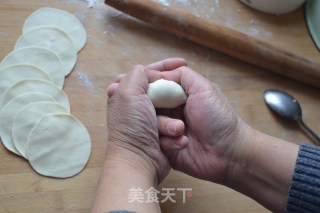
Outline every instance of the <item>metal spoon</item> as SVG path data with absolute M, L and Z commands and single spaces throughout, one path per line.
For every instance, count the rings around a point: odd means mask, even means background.
M 302 119 L 302 111 L 300 105 L 296 99 L 290 95 L 284 92 L 277 90 L 273 89 L 269 89 L 264 91 L 264 99 L 268 106 L 275 112 L 282 117 L 289 120 L 297 122 L 303 131 L 318 145 L 320 145 L 320 140 L 319 136 L 314 133 L 310 128 L 306 126 Z

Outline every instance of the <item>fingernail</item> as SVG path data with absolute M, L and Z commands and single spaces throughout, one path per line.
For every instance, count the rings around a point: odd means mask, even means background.
M 180 141 L 179 139 L 180 143 L 176 145 L 179 145 L 177 146 L 184 147 L 188 145 L 188 141 L 187 137 L 183 136 L 181 140 Z

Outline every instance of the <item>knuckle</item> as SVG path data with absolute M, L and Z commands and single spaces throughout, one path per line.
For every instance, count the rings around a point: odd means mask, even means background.
M 177 69 L 181 72 L 188 72 L 192 70 L 188 67 L 186 66 L 182 66 Z

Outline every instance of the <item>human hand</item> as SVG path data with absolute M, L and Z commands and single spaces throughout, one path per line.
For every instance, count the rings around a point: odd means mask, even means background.
M 110 84 L 107 89 L 108 98 L 108 120 L 107 124 L 108 128 L 108 135 L 107 156 L 113 156 L 125 158 L 130 162 L 140 167 L 147 169 L 151 176 L 157 177 L 156 182 L 161 182 L 168 173 L 171 167 L 165 155 L 161 152 L 158 132 L 156 112 L 150 100 L 146 94 L 149 82 L 161 75 L 160 71 L 173 70 L 181 66 L 186 66 L 186 61 L 179 59 L 169 59 L 149 65 L 146 68 L 142 66 L 136 66 L 133 71 L 128 74 L 123 74 L 118 76 L 114 83 Z M 159 70 L 159 71 L 146 71 L 147 68 Z M 179 132 L 183 133 L 183 129 Z
M 283 212 L 291 179 L 299 149 L 297 145 L 265 134 L 250 127 L 241 120 L 226 99 L 217 86 L 187 67 L 184 60 L 170 59 L 144 67 L 155 70 L 144 71 L 142 66 L 136 67 L 134 71 L 126 75 L 119 75 L 114 83 L 107 88 L 108 98 L 108 123 L 109 137 L 107 153 L 107 159 L 104 164 L 94 207 L 97 212 L 122 208 L 135 210 L 139 212 L 147 212 L 160 211 L 158 204 L 128 203 L 126 197 L 129 187 L 138 186 L 146 190 L 158 183 L 165 177 L 170 168 L 169 162 L 175 170 L 176 169 L 198 178 L 226 185 L 250 197 L 275 212 Z M 147 84 L 162 78 L 175 81 L 183 87 L 188 97 L 186 104 L 174 109 L 157 109 L 157 116 L 151 102 L 146 96 Z M 122 175 L 129 172 L 130 177 Z M 158 136 L 158 131 L 160 135 L 160 142 Z M 160 147 L 164 153 L 160 153 Z
M 185 105 L 171 110 L 164 109 L 158 110 L 158 114 L 162 114 L 162 119 L 158 119 L 158 126 L 160 134 L 160 144 L 163 151 L 168 158 L 173 168 L 198 178 L 214 182 L 225 185 L 250 197 L 269 209 L 274 212 L 281 212 L 285 211 L 290 183 L 295 167 L 295 163 L 298 155 L 299 147 L 295 144 L 270 136 L 252 128 L 243 122 L 217 86 L 187 67 L 180 67 L 175 70 L 168 72 L 162 72 L 162 78 L 175 81 L 183 87 L 188 97 Z M 161 126 L 165 125 L 166 121 L 173 119 L 179 119 L 185 123 L 185 129 L 183 135 L 179 136 L 172 136 L 161 130 Z
M 161 131 L 160 142 L 162 150 L 168 158 L 173 168 L 198 178 L 223 184 L 226 184 L 227 176 L 230 169 L 232 169 L 236 154 L 238 148 L 242 142 L 247 127 L 237 114 L 226 98 L 217 86 L 202 76 L 196 73 L 187 67 L 181 67 L 169 72 L 162 72 L 162 77 L 168 80 L 172 80 L 180 84 L 184 89 L 188 97 L 186 105 L 172 110 L 160 110 L 159 112 L 162 116 L 159 125 L 160 128 L 168 119 L 179 119 L 185 123 L 185 134 L 178 137 L 169 135 L 165 132 Z

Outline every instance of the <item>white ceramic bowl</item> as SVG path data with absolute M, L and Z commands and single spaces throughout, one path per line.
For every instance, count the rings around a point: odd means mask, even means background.
M 318 0 L 308 0 L 306 6 L 306 18 L 307 24 L 310 34 L 319 50 L 320 50 L 320 8 L 320 1 Z
M 305 1 L 306 0 L 240 0 L 240 1 L 249 6 L 260 11 L 262 11 L 268 13 L 276 14 L 278 15 L 288 13 L 293 11 L 300 7 Z

